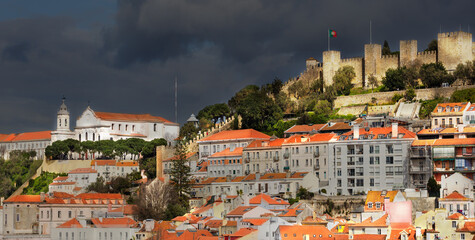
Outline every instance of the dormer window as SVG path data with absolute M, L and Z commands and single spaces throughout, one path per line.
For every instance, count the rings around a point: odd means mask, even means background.
M 380 202 L 376 202 L 376 209 L 380 209 L 381 207 L 381 203 Z
M 438 107 L 438 112 L 442 112 L 442 107 Z
M 368 203 L 368 208 L 371 209 L 373 208 L 373 203 L 371 202 Z

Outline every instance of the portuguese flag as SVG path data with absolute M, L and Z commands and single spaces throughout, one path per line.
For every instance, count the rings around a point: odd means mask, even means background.
M 337 36 L 337 35 L 336 31 L 335 31 L 331 29 L 329 31 L 329 37 L 336 38 Z

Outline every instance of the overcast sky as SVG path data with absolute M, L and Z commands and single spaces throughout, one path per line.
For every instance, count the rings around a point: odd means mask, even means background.
M 261 85 L 270 82 L 277 76 L 284 81 L 304 71 L 306 58 L 311 57 L 321 60 L 323 51 L 327 49 L 327 29 L 334 29 L 339 36 L 331 42 L 332 50 L 340 50 L 343 58 L 363 56 L 363 45 L 369 42 L 369 21 L 372 21 L 373 43 L 388 41 L 392 50 L 398 50 L 399 40 L 417 39 L 419 50 L 424 49 L 440 30 L 444 32 L 475 29 L 475 1 L 415 1 L 411 0 L 340 1 L 214 0 L 83 0 L 79 1 L 27 0 L 2 0 L 0 6 L 0 133 L 48 130 L 55 130 L 56 115 L 62 96 L 66 96 L 73 123 L 89 104 L 96 111 L 128 113 L 150 113 L 174 121 L 174 78 L 178 75 L 178 120 L 181 124 L 193 113 L 210 104 L 225 102 L 237 91 L 249 84 Z

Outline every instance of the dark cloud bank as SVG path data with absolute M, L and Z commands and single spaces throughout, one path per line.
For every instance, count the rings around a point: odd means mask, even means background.
M 94 109 L 102 111 L 155 114 L 174 120 L 173 79 L 178 75 L 179 87 L 179 121 L 183 122 L 192 113 L 209 104 L 226 101 L 237 91 L 246 85 L 268 83 L 276 76 L 285 80 L 300 73 L 304 68 L 306 58 L 311 56 L 321 59 L 321 52 L 327 49 L 327 28 L 336 29 L 339 37 L 332 42 L 332 49 L 342 51 L 343 57 L 363 56 L 363 44 L 369 42 L 369 20 L 373 22 L 373 42 L 380 43 L 387 39 L 394 51 L 398 49 L 399 39 L 418 39 L 420 51 L 435 37 L 441 26 L 443 31 L 467 30 L 469 24 L 475 29 L 474 15 L 475 3 L 471 1 L 333 1 L 219 0 L 188 1 L 184 0 L 119 0 L 115 23 L 111 26 L 82 28 L 69 17 L 53 16 L 11 20 L 0 22 L 0 133 L 54 129 L 55 114 L 63 93 L 68 99 L 68 104 L 75 119 L 89 103 Z

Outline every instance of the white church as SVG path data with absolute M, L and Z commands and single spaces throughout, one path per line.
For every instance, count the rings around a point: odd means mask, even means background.
M 88 106 L 76 121 L 76 125 L 74 131 L 70 131 L 70 121 L 69 112 L 63 98 L 63 101 L 57 114 L 57 130 L 51 133 L 51 142 L 71 138 L 82 141 L 117 140 L 131 138 L 140 138 L 149 141 L 158 138 L 163 138 L 170 142 L 177 138 L 179 134 L 179 124 L 170 121 L 164 118 L 147 114 L 130 114 L 120 113 L 96 112 Z

